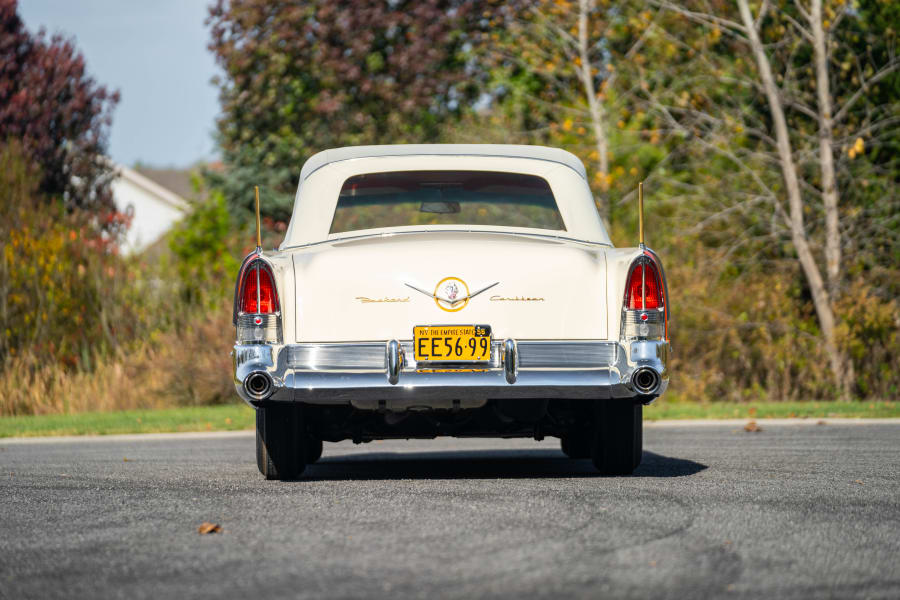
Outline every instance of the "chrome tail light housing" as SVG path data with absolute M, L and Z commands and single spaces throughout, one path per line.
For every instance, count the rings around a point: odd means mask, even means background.
M 259 253 L 253 253 L 243 260 L 236 285 L 233 318 L 233 322 L 236 328 L 236 339 L 238 344 L 280 344 L 283 338 L 282 331 L 282 316 L 279 296 L 272 267 Z
M 641 255 L 631 264 L 626 281 L 621 323 L 621 338 L 625 340 L 669 340 L 668 325 L 669 316 L 668 309 L 667 286 L 662 266 L 656 254 L 646 248 Z

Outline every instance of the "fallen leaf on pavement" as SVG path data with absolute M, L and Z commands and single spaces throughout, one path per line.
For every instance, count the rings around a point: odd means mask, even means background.
M 858 479 L 853 482 L 860 485 L 865 485 L 863 481 Z
M 202 535 L 209 534 L 218 533 L 222 533 L 223 529 L 220 525 L 208 522 L 203 522 L 198 528 L 198 533 Z
M 744 427 L 744 431 L 749 432 L 761 432 L 762 428 L 758 426 L 755 420 L 750 420 Z
M 129 459 L 127 457 L 123 457 L 123 462 L 129 462 Z
M 817 420 L 817 425 L 825 425 L 828 423 L 824 420 L 819 420 L 818 422 Z

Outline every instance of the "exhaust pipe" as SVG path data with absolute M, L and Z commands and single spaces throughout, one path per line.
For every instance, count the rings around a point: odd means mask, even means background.
M 245 378 L 243 385 L 244 389 L 248 396 L 259 401 L 267 399 L 273 392 L 273 382 L 271 376 L 267 373 L 263 371 L 254 371 Z
M 638 369 L 633 373 L 631 381 L 635 390 L 641 394 L 652 394 L 658 390 L 661 382 L 660 375 L 653 368 L 643 367 Z

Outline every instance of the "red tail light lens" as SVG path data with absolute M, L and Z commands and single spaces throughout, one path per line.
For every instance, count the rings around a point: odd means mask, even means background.
M 279 304 L 272 274 L 268 266 L 257 262 L 246 270 L 243 282 L 240 311 L 246 313 L 260 313 L 267 314 L 279 311 Z
M 663 306 L 663 301 L 657 269 L 652 263 L 646 262 L 637 265 L 633 270 L 627 285 L 626 300 L 626 309 L 631 310 L 638 310 L 657 309 Z

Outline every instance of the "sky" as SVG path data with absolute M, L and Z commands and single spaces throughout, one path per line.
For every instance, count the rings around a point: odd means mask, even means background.
M 209 81 L 218 72 L 212 56 L 206 48 L 209 36 L 204 22 L 207 12 L 208 0 L 19 0 L 19 13 L 29 31 L 35 32 L 42 26 L 49 34 L 58 33 L 75 38 L 76 47 L 85 55 L 88 74 L 109 89 L 120 91 L 121 99 L 114 112 L 109 139 L 109 153 L 116 162 L 131 166 L 138 162 L 156 167 L 186 167 L 198 161 L 215 157 L 213 135 L 218 108 L 217 93 Z

